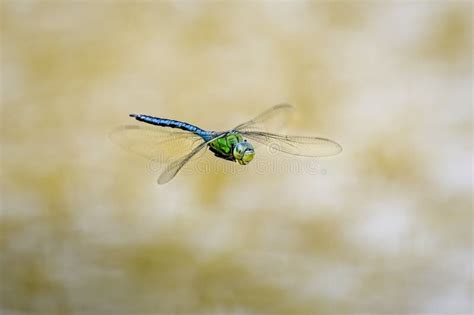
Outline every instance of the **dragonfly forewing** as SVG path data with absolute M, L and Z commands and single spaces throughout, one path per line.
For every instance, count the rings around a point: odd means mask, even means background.
M 182 157 L 168 164 L 168 165 L 161 174 L 158 179 L 158 184 L 164 184 L 172 180 L 183 167 L 194 157 L 200 152 L 204 150 L 209 143 L 221 137 L 225 136 L 225 132 L 221 133 L 215 133 L 213 138 L 206 142 L 202 142 L 189 153 Z
M 265 111 L 254 118 L 235 127 L 233 130 L 238 131 L 257 131 L 276 132 L 280 132 L 282 128 L 286 125 L 292 116 L 294 112 L 294 106 L 287 104 L 279 104 Z
M 273 150 L 281 151 L 282 152 L 293 155 L 309 157 L 325 157 L 335 155 L 342 151 L 342 146 L 332 140 L 326 138 L 316 137 L 298 136 L 280 135 L 271 133 L 255 131 L 244 131 L 241 132 L 243 136 L 254 141 L 265 145 L 269 147 Z

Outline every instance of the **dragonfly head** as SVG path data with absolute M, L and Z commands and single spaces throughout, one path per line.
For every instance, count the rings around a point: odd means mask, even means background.
M 253 159 L 255 155 L 255 151 L 253 147 L 250 143 L 245 140 L 244 141 L 237 143 L 234 147 L 233 151 L 233 155 L 235 159 L 239 164 L 244 165 L 248 164 Z

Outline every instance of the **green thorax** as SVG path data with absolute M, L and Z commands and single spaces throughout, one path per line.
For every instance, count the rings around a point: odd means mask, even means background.
M 220 157 L 225 158 L 230 160 L 234 160 L 233 152 L 234 146 L 238 143 L 243 141 L 242 135 L 236 132 L 231 132 L 221 137 L 210 142 L 209 145 L 211 149 L 216 155 L 220 155 Z

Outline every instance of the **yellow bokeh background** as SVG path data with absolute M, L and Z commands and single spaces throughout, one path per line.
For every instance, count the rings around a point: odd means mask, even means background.
M 1 1 L 1 128 L 0 314 L 275 314 L 408 313 L 469 314 L 473 312 L 472 155 L 472 3 L 468 1 L 327 1 L 248 1 Z M 209 152 L 192 162 L 168 185 L 156 185 L 159 173 L 151 170 L 147 162 L 122 150 L 108 139 L 108 134 L 114 127 L 132 122 L 129 113 L 140 113 L 187 121 L 206 129 L 223 130 L 230 128 L 283 101 L 295 105 L 298 114 L 284 133 L 330 137 L 343 145 L 343 153 L 332 158 L 311 160 L 271 153 L 258 146 L 255 161 L 244 167 L 215 159 Z

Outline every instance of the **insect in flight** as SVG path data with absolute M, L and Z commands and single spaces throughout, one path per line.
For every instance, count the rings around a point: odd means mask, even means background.
M 182 167 L 200 152 L 207 148 L 217 157 L 230 161 L 237 162 L 241 165 L 245 165 L 251 162 L 255 155 L 255 149 L 250 141 L 269 146 L 273 149 L 296 156 L 315 157 L 323 157 L 335 155 L 342 151 L 342 147 L 337 143 L 329 139 L 317 137 L 281 135 L 277 133 L 283 122 L 293 110 L 293 106 L 286 104 L 280 104 L 271 108 L 252 119 L 226 131 L 208 131 L 187 123 L 170 119 L 166 119 L 140 114 L 130 114 L 130 117 L 146 124 L 134 125 L 126 125 L 113 130 L 110 135 L 112 141 L 118 144 L 127 150 L 138 154 L 152 160 L 167 164 L 158 179 L 158 184 L 165 184 L 175 177 Z M 175 129 L 166 129 L 160 127 L 169 127 Z

